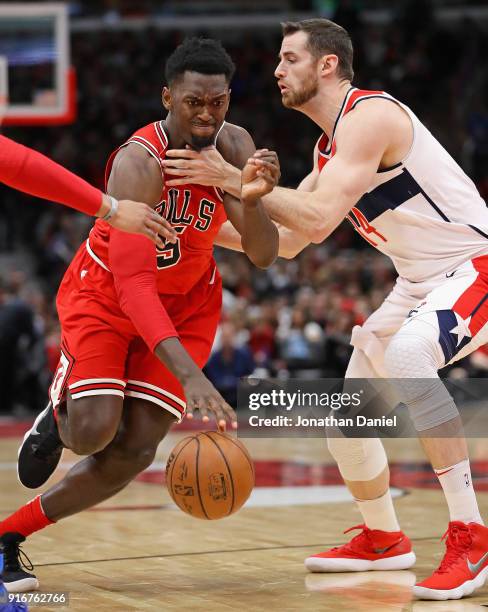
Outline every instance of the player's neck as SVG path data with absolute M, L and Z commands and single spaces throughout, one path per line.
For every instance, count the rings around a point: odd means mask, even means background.
M 351 86 L 350 81 L 344 81 L 323 89 L 311 100 L 307 104 L 301 111 L 305 114 L 321 128 L 329 138 L 332 136 L 333 129 L 345 98 Z
M 184 149 L 187 143 L 183 139 L 174 125 L 171 117 L 171 113 L 169 113 L 163 121 L 164 128 L 168 138 L 169 144 L 168 148 L 173 149 Z

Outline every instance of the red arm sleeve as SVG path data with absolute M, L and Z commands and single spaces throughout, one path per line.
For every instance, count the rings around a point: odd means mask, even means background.
M 16 189 L 35 196 L 60 203 L 90 215 L 96 215 L 102 204 L 102 192 L 50 159 L 39 153 L 15 142 L 3 136 L 0 136 L 0 181 Z
M 156 274 L 157 274 L 155 248 L 149 239 L 145 237 L 126 233 L 112 228 L 110 233 L 109 252 L 109 265 L 114 277 L 115 286 L 121 308 L 130 319 L 152 352 L 159 343 L 169 337 L 179 337 L 169 316 L 161 302 L 157 291 Z

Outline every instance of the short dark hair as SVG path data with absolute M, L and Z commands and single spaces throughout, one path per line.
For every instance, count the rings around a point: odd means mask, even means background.
M 285 22 L 281 24 L 283 37 L 299 31 L 302 31 L 308 34 L 308 41 L 307 45 L 309 50 L 317 59 L 327 53 L 331 53 L 336 54 L 339 60 L 338 67 L 338 77 L 353 80 L 354 74 L 352 65 L 353 59 L 353 48 L 351 39 L 347 31 L 337 24 L 327 19 L 316 18 L 304 20 L 297 22 Z
M 168 84 L 172 84 L 187 71 L 191 71 L 203 74 L 212 75 L 218 75 L 222 74 L 225 76 L 227 83 L 230 83 L 235 71 L 235 66 L 232 60 L 222 45 L 221 42 L 213 39 L 192 37 L 187 39 L 174 50 L 167 60 L 165 68 L 165 76 Z

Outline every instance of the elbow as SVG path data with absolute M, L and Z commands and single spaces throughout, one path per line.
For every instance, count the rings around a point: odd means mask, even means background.
M 273 265 L 276 260 L 278 256 L 277 248 L 274 252 L 257 254 L 253 255 L 249 254 L 249 258 L 253 264 L 257 267 L 261 269 L 266 269 Z
M 319 205 L 311 206 L 308 212 L 307 218 L 302 220 L 303 228 L 299 231 L 309 238 L 310 243 L 319 244 L 329 237 L 347 215 L 354 204 L 359 198 L 352 193 L 343 191 L 326 205 L 318 206 Z
M 293 259 L 304 249 L 302 248 L 297 248 L 299 249 L 293 248 L 294 249 L 288 248 L 280 248 L 279 253 L 279 257 L 289 260 Z
M 276 260 L 278 256 L 278 239 L 271 242 L 267 249 L 254 252 L 247 252 L 248 256 L 252 263 L 257 267 L 261 269 L 266 269 L 273 265 Z
M 298 253 L 299 252 L 287 251 L 282 251 L 282 249 L 279 253 L 279 257 L 289 260 L 294 259 L 294 258 Z
M 325 240 L 330 235 L 331 231 L 330 223 L 326 220 L 327 215 L 324 210 L 316 209 L 312 209 L 307 219 L 303 219 L 303 225 L 300 231 L 311 243 L 318 244 Z
M 318 224 L 318 225 L 310 229 L 307 235 L 311 242 L 315 244 L 320 244 L 331 234 L 331 230 L 329 226 L 324 224 Z
M 252 263 L 257 267 L 261 269 L 268 269 L 276 260 L 279 253 L 279 239 L 278 230 L 273 225 L 273 232 L 263 240 L 258 243 L 251 244 L 250 241 L 241 236 L 241 242 L 242 248 Z

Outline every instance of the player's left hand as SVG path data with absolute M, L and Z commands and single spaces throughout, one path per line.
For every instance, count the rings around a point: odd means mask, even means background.
M 202 420 L 207 423 L 210 419 L 209 412 L 213 414 L 220 431 L 225 431 L 227 422 L 230 422 L 233 429 L 237 429 L 237 416 L 234 410 L 224 399 L 202 372 L 198 374 L 188 377 L 182 385 L 184 390 L 187 404 L 186 411 L 186 417 L 192 420 L 194 409 L 199 410 Z
M 165 185 L 171 187 L 190 183 L 208 186 L 222 187 L 228 174 L 229 170 L 233 168 L 222 156 L 217 150 L 215 146 L 206 147 L 198 151 L 193 150 L 187 144 L 187 148 L 170 150 L 166 151 L 166 158 L 162 161 L 165 177 Z
M 276 152 L 265 149 L 261 149 L 256 151 L 253 157 L 249 158 L 242 172 L 241 179 L 241 201 L 253 200 L 253 201 L 271 192 L 278 183 L 280 178 L 280 165 Z
M 124 199 L 119 201 L 118 210 L 108 222 L 112 226 L 120 230 L 128 232 L 141 234 L 146 236 L 155 243 L 157 247 L 163 249 L 165 245 L 162 238 L 167 242 L 175 243 L 177 239 L 176 231 L 170 223 L 147 204 Z

